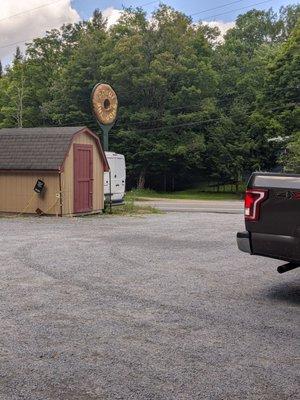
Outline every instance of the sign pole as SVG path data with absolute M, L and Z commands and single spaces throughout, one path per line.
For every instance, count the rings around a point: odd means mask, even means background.
M 103 127 L 102 132 L 103 130 L 103 143 L 104 151 L 108 151 L 109 149 L 109 135 L 108 137 L 109 129 L 108 131 L 107 127 Z
M 102 132 L 102 143 L 104 151 L 108 151 L 109 149 L 109 132 L 113 126 L 115 124 L 105 125 L 104 125 L 98 122 Z

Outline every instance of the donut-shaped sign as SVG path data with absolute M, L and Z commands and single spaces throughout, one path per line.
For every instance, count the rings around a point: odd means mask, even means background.
M 94 87 L 92 98 L 92 102 L 94 113 L 99 123 L 105 125 L 109 125 L 113 124 L 117 117 L 118 101 L 117 96 L 115 92 L 110 85 L 106 84 L 99 84 Z

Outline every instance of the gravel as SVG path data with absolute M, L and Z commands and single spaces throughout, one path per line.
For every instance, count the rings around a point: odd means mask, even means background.
M 108 400 L 112 399 L 187 400 L 199 399 L 222 400 L 272 400 L 299 399 L 297 389 L 297 370 L 299 282 L 297 269 L 280 276 L 276 271 L 279 261 L 249 256 L 238 251 L 235 242 L 235 232 L 243 228 L 242 215 L 187 213 L 173 213 L 140 217 L 41 218 L 0 219 L 0 400 Z

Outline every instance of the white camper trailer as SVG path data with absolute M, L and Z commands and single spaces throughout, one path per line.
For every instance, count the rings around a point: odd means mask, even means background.
M 110 193 L 111 195 L 111 201 L 114 203 L 123 203 L 125 194 L 126 178 L 126 168 L 125 159 L 124 155 L 111 152 L 105 152 L 106 157 L 110 168 L 110 172 L 104 172 L 104 191 L 105 199 L 108 203 L 110 200 Z M 109 181 L 111 176 L 111 182 Z

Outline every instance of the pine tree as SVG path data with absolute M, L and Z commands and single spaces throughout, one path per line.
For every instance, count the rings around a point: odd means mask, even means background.
M 17 46 L 16 51 L 14 55 L 14 64 L 18 64 L 19 63 L 23 60 L 23 56 L 22 54 L 19 46 Z

